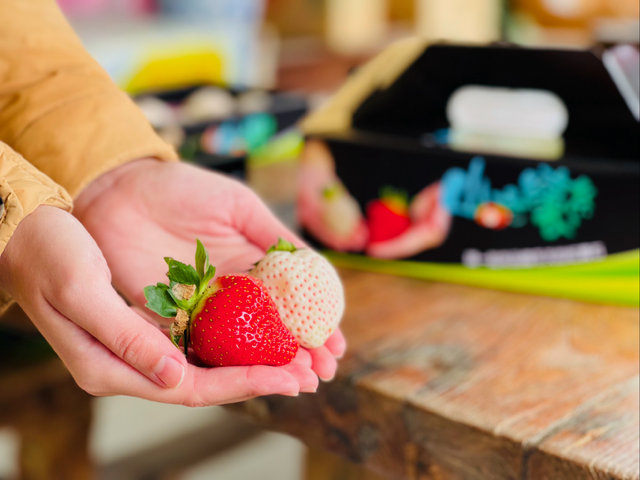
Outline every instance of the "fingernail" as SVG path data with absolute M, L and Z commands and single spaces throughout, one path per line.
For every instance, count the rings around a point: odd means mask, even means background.
M 283 393 L 280 395 L 292 397 L 297 397 L 299 396 L 299 392 L 295 392 L 295 391 L 293 392 Z
M 317 392 L 317 388 L 314 386 L 307 386 L 309 387 L 301 388 L 300 392 L 305 393 L 315 393 Z
M 335 378 L 335 376 L 333 376 L 329 378 L 325 378 L 319 377 L 322 382 L 328 383 L 332 382 Z
M 186 373 L 183 365 L 175 359 L 169 356 L 163 356 L 154 369 L 154 373 L 162 385 L 171 389 L 177 389 L 182 383 Z

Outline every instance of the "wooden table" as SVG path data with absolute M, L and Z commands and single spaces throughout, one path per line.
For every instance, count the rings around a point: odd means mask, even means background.
M 93 467 L 89 454 L 88 439 L 92 415 L 91 408 L 91 397 L 79 388 L 61 361 L 54 357 L 25 365 L 17 365 L 9 370 L 6 363 L 0 362 L 0 427 L 12 427 L 18 432 L 21 445 L 19 457 L 20 480 L 87 480 L 95 477 Z
M 274 397 L 253 400 L 238 407 L 244 415 L 269 428 L 280 430 L 302 439 L 314 449 L 310 459 L 309 478 L 322 480 L 379 478 L 421 480 L 477 479 L 482 480 L 527 479 L 639 479 L 639 309 L 602 306 L 343 270 L 348 306 L 343 329 L 351 347 L 334 382 L 322 385 L 317 395 L 305 395 L 294 399 Z M 321 449 L 363 465 L 375 474 L 341 463 Z

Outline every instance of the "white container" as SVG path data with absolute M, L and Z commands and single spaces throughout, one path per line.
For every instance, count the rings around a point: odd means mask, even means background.
M 470 85 L 458 89 L 452 95 L 447 106 L 447 116 L 452 128 L 482 134 L 501 136 L 537 138 L 561 138 L 568 124 L 568 111 L 563 101 L 553 92 L 535 89 L 516 89 Z
M 470 85 L 461 88 L 454 92 L 447 105 L 447 116 L 451 126 L 449 144 L 453 150 L 499 154 L 511 156 L 552 160 L 560 158 L 564 152 L 563 134 L 568 126 L 568 111 L 563 101 L 551 91 L 532 89 L 515 89 Z

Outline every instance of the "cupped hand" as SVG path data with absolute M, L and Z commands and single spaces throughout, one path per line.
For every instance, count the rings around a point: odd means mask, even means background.
M 408 258 L 425 251 L 439 247 L 444 243 L 450 232 L 452 221 L 452 216 L 442 205 L 440 201 L 441 186 L 439 182 L 424 188 L 415 198 L 410 207 L 411 227 L 398 237 L 389 240 L 370 243 L 366 250 L 367 255 L 377 258 L 391 260 Z
M 7 291 L 20 305 L 65 364 L 81 388 L 94 395 L 129 395 L 162 402 L 195 406 L 224 404 L 262 395 L 278 394 L 297 395 L 299 391 L 315 391 L 318 377 L 310 370 L 311 356 L 305 351 L 286 367 L 243 367 L 223 369 L 203 369 L 190 365 L 165 335 L 131 309 L 112 287 L 110 271 L 100 250 L 90 235 L 73 216 L 57 208 L 42 205 L 20 223 L 0 259 L 0 288 Z
M 318 141 L 309 141 L 306 146 L 300 161 L 300 169 L 298 177 L 299 185 L 297 199 L 299 220 L 302 226 L 321 242 L 334 250 L 346 252 L 359 252 L 365 249 L 369 238 L 369 229 L 359 206 L 338 177 L 335 170 L 335 162 L 326 144 Z M 327 196 L 327 191 L 333 191 L 333 195 Z
M 115 288 L 133 304 L 142 307 L 146 303 L 143 293 L 143 287 L 165 280 L 166 265 L 162 258 L 170 256 L 184 263 L 191 263 L 195 253 L 196 238 L 201 240 L 209 252 L 211 263 L 220 275 L 246 272 L 264 256 L 266 250 L 280 237 L 301 246 L 300 240 L 275 218 L 269 210 L 248 187 L 227 177 L 184 163 L 167 163 L 149 159 L 143 159 L 122 166 L 104 175 L 87 187 L 76 201 L 75 214 L 96 241 L 105 257 L 111 271 Z M 324 347 L 308 352 L 301 350 L 301 354 L 319 377 L 326 380 L 333 378 L 337 367 L 336 358 L 342 356 L 345 350 L 345 341 L 341 333 L 337 332 Z

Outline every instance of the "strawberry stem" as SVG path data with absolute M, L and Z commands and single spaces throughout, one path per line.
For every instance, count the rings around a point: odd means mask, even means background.
M 279 238 L 278 243 L 274 246 L 271 247 L 267 252 L 267 254 L 270 253 L 277 251 L 289 252 L 293 253 L 297 251 L 298 249 L 291 243 L 281 238 Z
M 169 268 L 167 274 L 170 285 L 160 283 L 144 288 L 145 296 L 148 302 L 146 307 L 165 318 L 175 318 L 171 330 L 171 339 L 175 346 L 180 349 L 179 340 L 183 340 L 184 353 L 187 357 L 190 338 L 191 315 L 201 300 L 207 293 L 207 288 L 211 280 L 215 277 L 216 271 L 215 267 L 209 264 L 209 256 L 203 245 L 198 239 L 196 253 L 196 268 L 177 261 L 169 257 L 164 258 Z M 183 316 L 187 316 L 186 328 Z
M 191 322 L 190 320 L 184 333 L 183 335 L 183 339 L 184 353 L 185 357 L 188 358 L 188 349 L 190 341 L 190 330 Z

